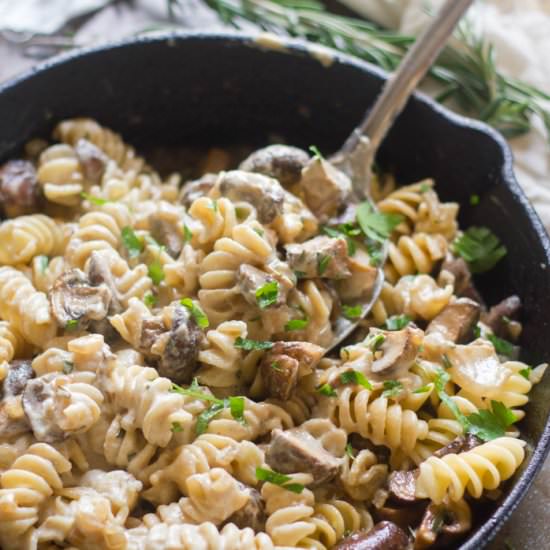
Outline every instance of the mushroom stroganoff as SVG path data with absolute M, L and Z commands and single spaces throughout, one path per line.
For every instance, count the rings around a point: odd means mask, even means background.
M 252 153 L 236 168 L 215 157 L 201 178 L 181 184 L 178 174 L 165 180 L 117 134 L 88 118 L 65 120 L 55 127 L 52 144 L 38 139 L 27 144 L 23 158 L 6 162 L 0 169 L 0 199 L 4 217 L 0 227 L 0 541 L 3 550 L 70 547 L 82 549 L 269 549 L 273 548 L 414 549 L 451 546 L 469 531 L 476 500 L 494 499 L 525 458 L 524 444 L 517 427 L 532 386 L 542 378 L 546 365 L 532 368 L 518 360 L 519 300 L 515 295 L 489 308 L 476 289 L 471 274 L 490 270 L 507 251 L 486 227 L 457 228 L 458 204 L 439 200 L 431 179 L 397 188 L 390 176 L 375 175 L 372 192 L 377 206 L 353 201 L 351 180 L 312 147 L 312 154 L 291 146 L 272 145 Z M 372 311 L 337 352 L 328 353 L 339 319 L 357 320 L 373 288 L 386 245 L 385 283 Z

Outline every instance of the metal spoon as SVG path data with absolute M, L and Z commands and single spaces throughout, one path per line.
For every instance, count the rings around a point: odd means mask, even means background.
M 380 95 L 359 126 L 355 128 L 342 147 L 330 160 L 351 178 L 357 201 L 369 199 L 369 185 L 371 177 L 371 167 L 377 150 L 384 138 L 420 81 L 425 75 L 446 43 L 458 22 L 474 0 L 447 0 L 435 18 L 416 41 L 404 58 L 397 70 L 386 82 Z M 381 292 L 384 280 L 383 266 L 387 255 L 387 244 L 383 251 L 381 262 L 371 296 L 362 303 L 362 313 L 354 322 L 341 317 L 335 324 L 333 341 L 327 352 L 334 348 L 354 330 L 359 322 L 368 315 Z

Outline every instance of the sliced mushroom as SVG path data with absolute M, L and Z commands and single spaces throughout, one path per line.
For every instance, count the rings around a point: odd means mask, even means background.
M 3 382 L 2 395 L 2 400 L 0 403 L 0 438 L 12 438 L 29 431 L 29 424 L 22 408 L 21 399 L 20 395 L 22 394 L 27 384 L 34 376 L 34 372 L 31 367 L 31 362 L 19 360 L 10 363 L 8 373 Z
M 163 217 L 158 213 L 154 213 L 149 216 L 149 221 L 151 236 L 159 243 L 165 246 L 167 253 L 173 258 L 177 258 L 181 252 L 183 245 L 183 234 L 181 228 Z
M 418 353 L 418 349 L 422 342 L 422 330 L 410 325 L 404 329 L 399 331 L 384 331 L 376 329 L 371 329 L 369 336 L 382 334 L 385 338 L 377 350 L 382 354 L 380 358 L 374 360 L 371 369 L 372 374 L 386 379 L 391 378 L 398 378 L 406 373 L 415 360 Z
M 108 287 L 104 283 L 97 286 L 92 286 L 90 281 L 80 269 L 70 269 L 59 276 L 49 293 L 49 298 L 52 312 L 60 327 L 65 327 L 74 321 L 78 321 L 79 327 L 84 328 L 91 321 L 99 321 L 105 319 L 109 311 L 112 295 Z
M 300 472 L 312 474 L 313 478 L 312 487 L 329 481 L 337 475 L 342 461 L 333 455 L 324 448 L 321 442 L 307 431 L 299 428 L 287 430 L 273 430 L 271 441 L 265 456 L 267 464 L 276 471 L 287 474 Z
M 79 139 L 75 147 L 75 152 L 78 158 L 85 177 L 89 182 L 98 183 L 103 175 L 106 166 L 109 159 L 105 153 L 90 141 L 83 139 Z
M 259 173 L 276 179 L 285 187 L 291 186 L 300 180 L 302 169 L 306 166 L 310 159 L 308 153 L 296 147 L 286 145 L 276 144 L 255 151 L 240 164 L 239 169 L 245 171 Z
M 299 184 L 306 203 L 316 216 L 322 220 L 326 220 L 337 213 L 345 204 L 350 196 L 352 189 L 351 181 L 347 175 L 333 166 L 326 160 L 317 157 L 310 160 L 302 171 L 302 176 Z
M 423 517 L 420 525 L 416 532 L 414 550 L 423 550 L 432 546 L 437 542 L 439 548 L 445 548 L 452 546 L 455 541 L 471 529 L 471 513 L 468 504 L 464 501 L 460 501 L 455 503 L 446 503 L 437 505 L 432 503 L 427 508 Z
M 371 258 L 364 249 L 358 249 L 353 256 L 348 257 L 347 263 L 351 274 L 351 277 L 338 283 L 338 293 L 344 301 L 353 301 L 371 296 L 378 277 L 378 270 L 375 266 L 371 265 Z
M 468 298 L 459 298 L 454 302 L 449 304 L 430 322 L 426 330 L 426 335 L 433 333 L 439 333 L 447 340 L 457 343 L 462 343 L 468 340 L 472 335 L 473 329 L 479 320 L 481 307 L 478 303 Z
M 460 436 L 456 438 L 448 444 L 440 449 L 434 452 L 433 455 L 440 458 L 448 454 L 457 454 L 462 452 L 466 452 L 482 444 L 484 442 L 472 434 L 468 434 L 464 436 Z
M 172 324 L 158 366 L 158 370 L 161 375 L 169 378 L 173 381 L 179 384 L 186 384 L 192 381 L 193 374 L 197 367 L 198 356 L 204 335 L 190 311 L 178 303 L 173 308 Z
M 246 505 L 232 514 L 226 521 L 226 523 L 232 523 L 242 529 L 247 528 L 251 528 L 256 532 L 260 532 L 264 530 L 266 517 L 262 498 L 259 492 L 255 489 L 249 486 L 247 489 L 250 497 Z
M 301 278 L 315 278 L 319 277 L 331 279 L 341 279 L 350 277 L 351 273 L 348 266 L 348 252 L 346 240 L 343 238 L 333 238 L 326 236 L 319 236 L 299 244 L 295 243 L 286 245 L 286 256 L 288 264 L 294 271 L 298 272 Z
M 249 264 L 241 264 L 237 272 L 237 277 L 236 281 L 242 295 L 248 303 L 254 306 L 258 306 L 256 295 L 256 291 L 270 282 L 277 281 L 278 285 L 278 289 L 276 301 L 271 305 L 276 307 L 286 303 L 287 286 L 279 283 L 277 278 Z
M 392 503 L 403 505 L 407 505 L 419 500 L 415 493 L 416 489 L 416 480 L 419 474 L 419 470 L 412 470 L 408 471 L 402 470 L 398 470 L 390 473 L 388 477 L 388 496 Z
M 494 334 L 500 337 L 507 337 L 509 320 L 514 319 L 521 308 L 521 301 L 519 297 L 515 295 L 512 295 L 494 306 L 486 313 L 482 314 L 482 320 L 484 324 L 488 325 Z
M 14 217 L 23 214 L 27 214 L 37 210 L 39 199 L 39 187 L 35 168 L 32 163 L 22 160 L 12 160 L 0 167 L 0 202 L 6 214 L 10 217 Z
M 402 529 L 407 530 L 410 526 L 419 524 L 424 514 L 425 510 L 428 505 L 429 501 L 423 500 L 404 505 L 386 506 L 386 505 L 376 510 L 375 516 L 378 521 L 389 521 L 394 523 Z
M 180 193 L 179 200 L 186 208 L 189 208 L 194 201 L 199 198 L 207 195 L 215 185 L 218 178 L 217 174 L 206 173 L 198 179 L 190 181 L 184 184 Z
M 454 257 L 449 253 L 441 265 L 441 272 L 446 271 L 450 272 L 454 277 L 454 287 L 456 295 L 469 298 L 483 305 L 483 301 L 479 293 L 475 287 L 472 279 L 472 275 L 466 261 L 461 257 Z
M 216 184 L 215 189 L 219 194 L 233 201 L 243 201 L 248 202 L 256 208 L 258 219 L 261 223 L 267 224 L 272 222 L 275 218 L 283 212 L 283 205 L 285 197 L 284 190 L 277 180 L 263 175 L 239 170 L 233 170 L 221 174 Z
M 118 296 L 118 292 L 108 258 L 101 252 L 94 251 L 91 255 L 86 268 L 86 273 L 92 286 L 98 287 L 105 284 L 111 293 L 111 300 L 109 306 L 109 314 L 112 315 L 122 312 L 122 307 Z
M 61 429 L 56 421 L 58 411 L 56 407 L 55 393 L 55 389 L 52 383 L 58 373 L 51 373 L 29 381 L 23 393 L 22 402 L 24 411 L 36 439 L 43 442 L 51 443 L 62 440 L 66 437 L 66 433 Z
M 370 531 L 363 531 L 357 532 L 345 538 L 338 544 L 334 547 L 334 550 L 408 550 L 410 547 L 410 543 L 406 533 L 394 523 L 387 521 L 378 522 Z
M 311 373 L 321 358 L 325 349 L 312 343 L 298 341 L 294 342 L 287 342 L 279 341 L 265 354 L 260 365 L 261 373 L 267 392 L 270 396 L 283 400 L 287 400 L 291 397 L 299 378 Z

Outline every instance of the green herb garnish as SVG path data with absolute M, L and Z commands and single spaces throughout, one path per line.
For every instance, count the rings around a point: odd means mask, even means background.
M 420 193 L 422 193 L 422 194 L 427 192 L 430 191 L 431 187 L 428 183 L 422 183 L 420 186 Z
M 514 345 L 506 340 L 500 338 L 493 334 L 488 333 L 485 337 L 492 343 L 494 347 L 497 354 L 504 355 L 510 357 L 514 354 Z
M 334 389 L 330 384 L 326 383 L 319 386 L 316 388 L 317 392 L 323 395 L 328 397 L 332 397 L 337 395 L 335 390 Z
M 193 237 L 193 233 L 192 232 L 186 224 L 184 224 L 183 227 L 184 244 L 185 243 L 187 243 L 191 241 Z
M 300 279 L 305 278 L 306 273 L 301 271 L 295 270 L 294 273 L 296 277 L 296 279 Z
M 506 247 L 500 243 L 499 239 L 487 227 L 470 227 L 465 233 L 455 239 L 452 246 L 455 253 L 460 255 L 468 264 L 472 273 L 482 273 L 488 271 L 493 268 L 500 259 L 506 255 L 507 251 Z
M 317 262 L 318 272 L 319 276 L 322 276 L 326 270 L 332 258 L 330 255 L 318 254 L 317 257 Z
M 305 329 L 308 325 L 310 320 L 306 319 L 294 319 L 292 320 L 291 320 L 285 324 L 285 331 L 294 331 L 301 330 Z
M 94 196 L 84 192 L 81 192 L 80 195 L 83 199 L 87 200 L 91 203 L 98 206 L 101 206 L 111 202 L 110 200 L 101 198 L 101 197 Z
M 291 477 L 272 470 L 256 467 L 256 478 L 261 481 L 272 483 L 292 492 L 299 494 L 305 489 L 304 485 L 297 483 L 292 483 L 292 479 Z
M 453 367 L 452 363 L 447 355 L 448 354 L 443 354 L 442 357 L 442 362 L 443 366 L 445 369 L 449 369 Z
M 240 396 L 232 396 L 228 398 L 230 413 L 234 419 L 241 423 L 245 423 L 244 413 L 245 407 L 245 402 L 244 397 Z
M 202 412 L 197 418 L 195 430 L 197 435 L 201 435 L 207 431 L 209 424 L 218 414 L 220 414 L 225 407 L 225 405 L 222 401 L 221 403 L 213 403 L 209 408 Z
M 393 398 L 397 396 L 404 388 L 402 383 L 396 380 L 384 380 L 383 385 L 384 390 L 382 393 L 382 397 L 387 398 Z
M 65 326 L 65 329 L 71 331 L 75 330 L 77 329 L 79 325 L 79 321 L 74 319 L 70 319 L 72 320 L 68 320 Z
M 143 242 L 136 234 L 133 229 L 129 226 L 122 227 L 121 234 L 122 242 L 124 246 L 128 251 L 129 258 L 134 258 L 138 256 L 142 252 L 144 247 Z
M 41 256 L 37 256 L 38 268 L 41 274 L 45 274 L 47 270 L 49 264 L 49 260 L 48 256 L 44 255 L 39 255 Z
M 350 306 L 343 304 L 342 307 L 342 312 L 345 318 L 352 320 L 358 319 L 361 316 L 362 312 L 362 306 L 360 305 Z
M 183 431 L 183 428 L 179 422 L 173 422 L 171 426 L 171 431 L 174 433 L 178 433 Z
M 431 390 L 432 386 L 429 384 L 416 389 L 416 390 L 413 391 L 414 394 L 418 394 L 425 393 Z
M 150 292 L 144 295 L 143 301 L 147 307 L 152 308 L 157 304 L 158 300 L 158 298 L 152 293 Z
M 533 369 L 531 367 L 527 367 L 525 368 L 520 370 L 519 373 L 519 374 L 525 378 L 525 379 L 530 380 L 530 376 L 532 372 Z
M 404 314 L 400 315 L 395 315 L 387 319 L 385 325 L 387 330 L 394 331 L 401 330 L 407 326 L 412 320 L 408 315 Z
M 191 298 L 183 298 L 180 300 L 180 304 L 188 309 L 193 317 L 198 326 L 202 329 L 209 328 L 209 321 L 206 315 L 202 309 L 199 305 L 195 304 Z
M 388 239 L 395 227 L 403 221 L 403 216 L 399 214 L 376 212 L 374 208 L 367 200 L 358 206 L 356 213 L 356 217 L 360 227 L 367 237 L 375 241 L 382 242 Z
M 472 194 L 469 199 L 469 201 L 470 205 L 475 206 L 479 205 L 480 199 L 479 195 L 475 194 Z
M 362 372 L 351 370 L 340 374 L 340 381 L 344 384 L 358 384 L 362 386 L 368 390 L 374 389 L 372 385 Z
M 318 147 L 314 145 L 310 145 L 308 149 L 312 154 L 314 159 L 323 160 L 324 158 L 320 151 Z
M 468 424 L 468 432 L 473 434 L 485 441 L 489 441 L 505 435 L 506 429 L 518 420 L 513 412 L 502 403 L 492 400 L 491 403 L 491 411 L 487 410 L 480 410 L 476 413 L 471 414 L 467 416 Z
M 274 280 L 266 283 L 257 289 L 255 293 L 256 300 L 260 308 L 264 309 L 272 305 L 276 302 L 278 298 L 279 288 L 278 282 Z
M 70 374 L 74 369 L 74 363 L 65 360 L 64 362 L 63 360 L 63 373 L 66 374 Z
M 259 341 L 247 338 L 237 337 L 234 344 L 234 347 L 246 350 L 246 351 L 259 350 L 266 350 L 271 349 L 274 345 L 274 343 L 270 341 Z
M 352 459 L 356 458 L 355 457 L 355 454 L 352 446 L 351 443 L 348 443 L 345 448 L 345 451 L 348 456 Z
M 365 343 L 371 350 L 373 353 L 377 351 L 381 346 L 385 340 L 385 336 L 383 334 L 377 333 L 379 334 L 371 334 L 366 338 Z
M 163 266 L 158 259 L 156 259 L 148 265 L 148 275 L 155 285 L 159 285 L 163 281 L 165 277 Z
M 278 362 L 276 361 L 275 361 L 271 363 L 270 367 L 274 370 L 275 370 L 279 372 L 283 372 L 283 369 L 280 367 Z

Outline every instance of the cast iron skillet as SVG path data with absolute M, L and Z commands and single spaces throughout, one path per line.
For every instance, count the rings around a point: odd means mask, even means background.
M 332 63 L 311 56 L 304 45 L 296 42 L 283 49 L 261 46 L 249 36 L 229 34 L 172 34 L 153 37 L 146 37 L 62 56 L 0 87 L 0 162 L 14 156 L 27 139 L 39 135 L 48 136 L 55 122 L 72 116 L 91 116 L 120 132 L 136 146 L 161 145 L 266 144 L 269 137 L 278 136 L 297 146 L 317 145 L 324 153 L 336 150 L 375 98 L 386 74 L 367 64 L 335 53 Z M 460 222 L 465 226 L 472 224 L 487 225 L 504 241 L 509 253 L 496 269 L 477 281 L 490 304 L 515 292 L 522 297 L 524 330 L 521 342 L 525 360 L 533 364 L 550 358 L 550 243 L 543 226 L 514 179 L 511 154 L 502 137 L 487 126 L 450 113 L 420 94 L 412 99 L 386 139 L 377 159 L 384 168 L 393 170 L 402 184 L 430 176 L 435 178 L 440 196 L 461 202 Z M 475 513 L 475 530 L 460 548 L 480 549 L 492 538 L 524 496 L 548 451 L 550 440 L 550 385 L 548 378 L 534 388 L 521 429 L 530 446 L 527 459 L 500 505 Z M 482 197 L 478 206 L 469 206 L 468 198 L 474 193 Z

